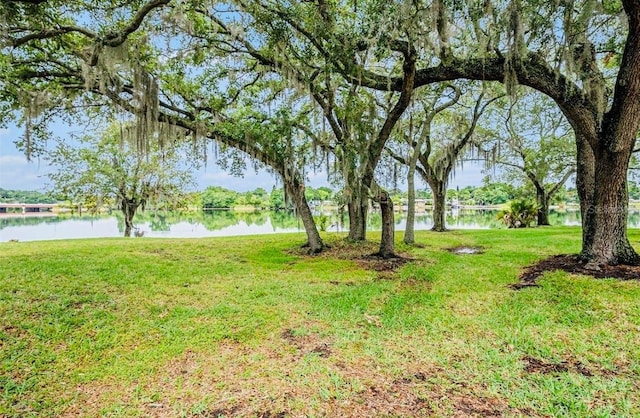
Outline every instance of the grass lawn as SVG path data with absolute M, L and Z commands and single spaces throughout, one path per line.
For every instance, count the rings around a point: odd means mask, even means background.
M 334 248 L 324 256 L 308 257 L 296 250 L 303 238 L 302 234 L 200 239 L 105 239 L 0 244 L 0 417 L 64 416 L 181 417 L 254 416 L 258 417 L 309 416 L 493 416 L 640 417 L 640 281 L 597 280 L 561 272 L 546 273 L 537 286 L 516 291 L 509 288 L 525 266 L 552 254 L 579 252 L 580 229 L 557 227 L 524 230 L 455 231 L 443 234 L 417 232 L 417 240 L 425 248 L 398 246 L 398 251 L 413 259 L 393 272 L 376 270 L 377 265 L 347 258 L 350 249 L 335 235 L 325 235 Z M 461 245 L 484 247 L 483 254 L 452 254 L 445 249 Z M 640 230 L 630 230 L 631 243 L 640 251 Z M 364 254 L 375 251 L 376 243 L 365 243 L 355 249 Z

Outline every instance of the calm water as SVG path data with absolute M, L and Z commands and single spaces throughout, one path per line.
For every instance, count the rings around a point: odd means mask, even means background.
M 165 237 L 178 238 L 228 236 L 296 232 L 304 230 L 301 221 L 291 214 L 278 212 L 237 213 L 229 211 L 216 211 L 212 212 L 183 213 L 143 213 L 136 216 L 134 223 L 139 230 L 144 232 L 144 237 Z M 57 216 L 28 215 L 10 216 L 0 216 L 0 243 L 12 240 L 26 241 L 81 238 L 118 237 L 123 236 L 124 222 L 119 212 L 112 215 L 89 216 L 78 216 L 65 215 Z M 453 229 L 483 229 L 504 227 L 496 218 L 497 210 L 452 210 L 447 215 L 447 226 Z M 575 211 L 551 213 L 550 220 L 553 225 L 580 225 L 580 214 Z M 326 229 L 330 231 L 345 232 L 344 224 L 337 214 L 328 216 Z M 416 216 L 416 230 L 429 230 L 433 224 L 431 214 Z M 380 214 L 372 213 L 369 219 L 369 230 L 379 230 L 381 226 Z M 629 227 L 640 228 L 640 212 L 630 212 Z M 405 227 L 405 216 L 396 214 L 396 231 L 402 231 Z

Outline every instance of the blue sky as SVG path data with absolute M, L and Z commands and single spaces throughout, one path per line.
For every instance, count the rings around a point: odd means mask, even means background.
M 0 188 L 14 190 L 28 190 L 47 191 L 47 180 L 46 176 L 50 169 L 45 160 L 34 159 L 28 162 L 25 155 L 16 149 L 14 142 L 22 133 L 22 128 L 11 124 L 8 128 L 0 129 Z M 257 173 L 249 165 L 243 177 L 236 177 L 228 174 L 222 170 L 213 162 L 209 162 L 206 166 L 196 172 L 195 177 L 197 184 L 197 189 L 201 190 L 209 186 L 220 186 L 243 192 L 261 187 L 268 191 L 275 185 L 281 187 L 276 179 L 270 174 L 261 170 Z M 450 188 L 461 187 L 469 185 L 477 186 L 481 184 L 483 176 L 480 164 L 465 163 L 463 170 L 458 169 L 455 176 L 450 182 Z M 319 172 L 317 173 L 309 173 L 308 177 L 310 186 L 314 187 L 327 186 L 326 173 Z M 63 136 L 73 128 L 55 124 L 56 135 Z M 419 189 L 426 187 L 418 182 Z

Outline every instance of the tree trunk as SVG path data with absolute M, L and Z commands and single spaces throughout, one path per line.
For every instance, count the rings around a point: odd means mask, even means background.
M 433 194 L 433 199 L 434 203 L 433 210 L 433 223 L 432 231 L 441 232 L 446 232 L 446 227 L 445 218 L 446 192 L 447 182 L 445 181 L 434 180 L 430 184 Z
M 550 225 L 549 220 L 549 208 L 550 196 L 548 196 L 542 188 L 536 186 L 536 199 L 538 207 L 537 225 L 540 226 L 546 225 L 546 226 Z
M 407 179 L 408 183 L 408 201 L 406 223 L 403 241 L 407 244 L 413 244 L 415 241 L 414 231 L 415 225 L 415 165 L 413 166 L 410 165 Z
M 581 209 L 583 213 L 583 245 L 581 256 L 594 268 L 603 265 L 612 265 L 623 264 L 636 265 L 640 264 L 640 257 L 630 244 L 627 235 L 628 200 L 627 181 L 627 174 L 631 150 L 612 152 L 606 149 L 600 149 L 595 154 L 594 176 L 592 181 L 588 178 L 584 178 L 585 172 L 581 172 L 579 163 L 578 178 L 583 177 L 580 181 L 587 199 L 584 203 L 581 195 Z M 585 185 L 593 184 L 593 193 Z M 599 143 L 606 143 L 603 139 Z
M 576 181 L 576 189 L 579 197 L 582 227 L 583 249 L 584 244 L 587 240 L 587 231 L 595 226 L 587 224 L 593 220 L 588 216 L 589 208 L 592 204 L 595 191 L 595 156 L 591 147 L 587 139 L 581 135 L 578 134 L 576 129 L 576 148 L 577 152 Z
M 137 209 L 139 205 L 135 200 L 128 200 L 124 199 L 121 204 L 121 210 L 124 216 L 125 226 L 124 237 L 130 237 L 133 226 L 133 219 L 135 215 Z
M 349 233 L 347 239 L 353 241 L 364 241 L 366 238 L 366 224 L 368 209 L 368 199 L 366 190 L 359 190 L 356 194 L 352 195 L 348 203 L 349 223 Z
M 386 191 L 381 191 L 376 199 L 380 206 L 382 221 L 382 229 L 380 247 L 379 251 L 377 255 L 385 259 L 397 257 L 395 253 L 394 238 L 395 238 L 394 229 L 394 219 L 393 202 Z
M 325 247 L 317 229 L 312 213 L 304 193 L 304 185 L 295 179 L 287 184 L 288 191 L 293 198 L 296 208 L 297 213 L 300 217 L 303 223 L 307 237 L 307 241 L 306 245 L 309 249 L 309 253 L 314 254 L 320 253 Z

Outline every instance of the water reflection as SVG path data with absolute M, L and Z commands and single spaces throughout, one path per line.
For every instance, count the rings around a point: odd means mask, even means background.
M 173 237 L 177 238 L 246 235 L 304 231 L 301 221 L 289 212 L 263 212 L 241 213 L 230 211 L 213 211 L 211 212 L 176 212 L 160 213 L 148 212 L 137 214 L 134 223 L 146 237 Z M 0 241 L 16 240 L 23 241 L 80 238 L 119 237 L 123 235 L 124 223 L 122 215 L 114 212 L 110 215 L 78 215 L 42 216 L 34 215 L 4 216 L 0 217 Z M 484 229 L 505 227 L 496 218 L 497 210 L 483 210 L 455 209 L 447 212 L 447 226 L 452 229 Z M 580 213 L 576 211 L 551 211 L 550 219 L 551 225 L 580 225 Z M 330 231 L 346 232 L 348 221 L 345 215 L 341 216 L 337 214 L 327 214 L 326 228 Z M 429 230 L 433 224 L 431 213 L 416 215 L 416 230 Z M 381 229 L 381 218 L 379 213 L 371 213 L 369 219 L 368 230 L 377 230 Z M 630 211 L 628 226 L 634 228 L 640 228 L 640 211 Z M 396 214 L 396 231 L 401 231 L 405 228 L 406 216 Z

